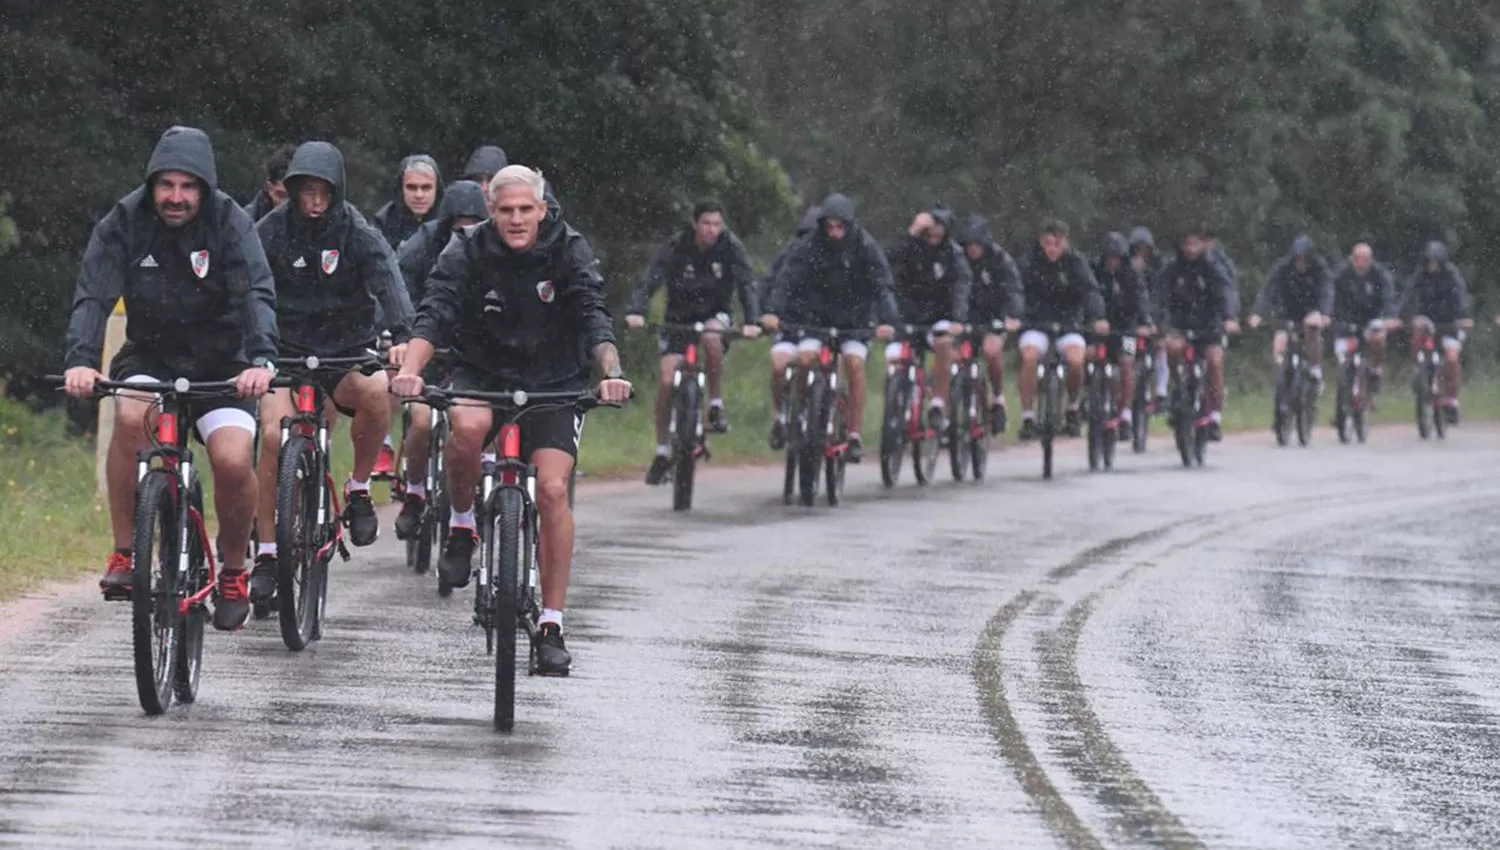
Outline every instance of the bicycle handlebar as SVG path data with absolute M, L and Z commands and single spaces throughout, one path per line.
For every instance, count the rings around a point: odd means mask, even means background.
M 832 338 L 847 337 L 857 337 L 863 335 L 872 335 L 875 330 L 874 326 L 868 326 L 856 328 L 843 328 L 785 323 L 780 323 L 777 329 L 781 331 L 822 335 Z
M 492 408 L 499 409 L 518 410 L 542 405 L 573 406 L 583 412 L 602 406 L 620 407 L 624 405 L 602 402 L 594 388 L 581 391 L 557 391 L 531 392 L 524 390 L 516 390 L 492 392 L 456 390 L 428 387 L 420 397 L 402 399 L 403 403 L 422 403 L 437 409 L 447 409 L 462 401 L 481 402 Z M 631 399 L 635 395 L 632 388 Z
M 170 382 L 126 382 L 100 379 L 96 381 L 94 389 L 96 396 L 112 395 L 121 391 L 134 391 L 160 395 L 185 396 L 204 398 L 215 398 L 238 395 L 238 385 L 236 381 L 203 381 L 195 382 L 183 377 L 179 377 Z M 56 388 L 61 390 L 66 378 L 61 375 L 44 375 L 43 380 L 60 385 Z
M 723 337 L 745 337 L 742 327 L 727 327 L 715 329 L 707 326 L 706 322 L 684 323 L 668 323 L 664 322 L 650 324 L 643 327 L 643 330 L 650 331 L 685 332 L 701 334 L 711 334 Z

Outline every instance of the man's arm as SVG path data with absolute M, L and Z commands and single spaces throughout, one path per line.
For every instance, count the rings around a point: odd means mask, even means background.
M 956 277 L 953 289 L 953 303 L 951 320 L 963 324 L 968 323 L 972 296 L 973 280 L 971 268 L 961 248 L 954 244 L 951 250 L 950 264 L 954 267 Z
M 865 236 L 865 250 L 876 298 L 874 306 L 875 317 L 880 324 L 894 325 L 900 322 L 900 312 L 895 293 L 893 275 L 884 251 L 868 232 Z
M 420 301 L 420 292 L 427 275 L 431 269 L 427 261 L 429 245 L 428 234 L 420 228 L 414 236 L 402 242 L 396 253 L 397 266 L 407 290 L 414 312 Z M 433 233 L 431 239 L 440 238 L 443 234 Z
M 1272 318 L 1273 314 L 1280 302 L 1279 291 L 1286 266 L 1282 263 L 1278 263 L 1267 277 L 1265 283 L 1256 296 L 1251 308 L 1251 314 L 1268 319 Z M 1221 279 L 1225 276 L 1219 265 L 1211 262 L 1210 266 Z
M 1002 287 L 1005 297 L 1004 302 L 1005 318 L 1023 319 L 1025 314 L 1025 306 L 1024 289 L 1020 271 L 1014 259 L 1006 252 L 1002 250 L 998 255 L 1002 261 L 1003 274 Z
M 745 325 L 754 323 L 760 315 L 754 273 L 746 248 L 736 236 L 731 235 L 731 253 L 730 274 L 738 293 Z
M 633 291 L 625 310 L 627 315 L 646 315 L 652 297 L 667 281 L 675 249 L 675 238 L 668 240 L 657 247 L 653 253 L 641 281 Z
M 390 330 L 393 344 L 404 344 L 409 340 L 414 311 L 393 251 L 380 233 L 367 223 L 357 222 L 353 232 L 353 243 L 356 253 L 355 260 L 366 287 L 378 303 L 384 326 L 381 330 Z
M 74 296 L 72 311 L 66 335 L 65 368 L 83 367 L 98 369 L 101 365 L 103 344 L 108 318 L 122 293 L 125 268 L 125 221 L 121 210 L 117 206 L 95 227 L 84 253 Z
M 1088 264 L 1081 256 L 1074 254 L 1071 263 L 1075 286 L 1079 288 L 1083 297 L 1085 320 L 1089 322 L 1101 321 L 1107 318 L 1107 311 L 1099 284 Z
M 612 319 L 608 310 L 600 264 L 589 243 L 581 234 L 570 232 L 568 236 L 567 255 L 568 282 L 567 297 L 582 330 L 584 344 L 600 377 L 605 378 L 622 378 L 623 372 L 616 344 Z
M 232 203 L 227 206 L 230 250 L 225 275 L 229 298 L 229 309 L 241 317 L 245 353 L 250 363 L 255 364 L 263 360 L 274 362 L 279 352 L 279 333 L 276 316 L 276 292 L 274 278 L 259 235 L 254 224 L 241 208 Z
M 417 310 L 411 336 L 427 341 L 435 347 L 444 347 L 449 345 L 458 321 L 462 304 L 462 293 L 472 274 L 467 248 L 472 236 L 466 231 L 459 231 L 453 237 L 440 255 L 424 286 L 424 297 Z M 417 374 L 424 363 L 412 370 L 410 354 L 402 371 Z
M 1131 286 L 1136 307 L 1134 319 L 1137 327 L 1153 325 L 1154 308 L 1146 275 L 1137 272 L 1127 263 L 1123 267 L 1132 282 Z M 1124 333 L 1131 333 L 1133 329 L 1122 328 L 1117 331 Z
M 1450 263 L 1449 265 L 1454 284 L 1455 316 L 1460 319 L 1468 319 L 1472 318 L 1471 312 L 1472 302 L 1467 285 L 1466 280 L 1457 266 Z

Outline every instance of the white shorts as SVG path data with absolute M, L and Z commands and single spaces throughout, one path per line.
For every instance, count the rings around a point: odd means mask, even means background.
M 936 335 L 947 332 L 953 323 L 948 320 L 942 320 L 932 324 L 931 330 L 926 336 L 926 343 L 929 348 L 933 347 Z M 886 345 L 885 356 L 887 361 L 898 360 L 902 352 L 902 342 L 893 342 Z
M 817 354 L 822 348 L 822 339 L 815 337 L 806 337 L 796 342 L 783 339 L 778 340 L 771 348 L 772 355 L 792 356 L 798 353 Z M 841 342 L 840 348 L 842 356 L 863 359 L 868 359 L 868 347 L 864 342 L 846 339 Z
M 242 409 L 231 407 L 220 407 L 208 411 L 198 416 L 195 425 L 201 441 L 206 445 L 212 433 L 223 428 L 239 428 L 253 435 L 257 433 L 257 423 L 254 416 Z M 124 383 L 159 383 L 160 379 L 153 376 L 137 374 L 124 379 Z
M 1018 344 L 1019 348 L 1030 348 L 1045 353 L 1049 346 L 1049 335 L 1041 330 L 1025 330 L 1019 337 Z M 1085 347 L 1085 341 L 1082 335 L 1075 333 L 1068 333 L 1057 338 L 1058 349 L 1081 348 Z
M 1442 345 L 1445 351 L 1461 351 L 1463 346 L 1462 332 L 1459 336 L 1454 336 L 1444 335 L 1442 338 Z M 1431 319 L 1425 316 L 1418 316 L 1413 321 L 1413 325 L 1421 327 L 1430 333 L 1434 331 L 1436 326 Z

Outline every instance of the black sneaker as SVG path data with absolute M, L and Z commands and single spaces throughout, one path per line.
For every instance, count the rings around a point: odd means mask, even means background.
M 1065 434 L 1070 437 L 1080 437 L 1082 432 L 1080 411 L 1076 408 L 1066 410 L 1065 423 Z
M 346 492 L 347 501 L 343 515 L 343 520 L 349 528 L 351 540 L 354 546 L 362 547 L 371 545 L 378 538 L 378 521 L 369 491 Z
M 440 579 L 452 588 L 464 588 L 469 584 L 472 572 L 472 557 L 479 540 L 477 533 L 472 529 L 461 527 L 453 527 L 439 562 Z
M 862 438 L 858 435 L 851 435 L 848 440 L 848 452 L 846 458 L 846 462 L 856 464 L 860 463 L 863 458 Z
M 1207 437 L 1212 442 L 1221 442 L 1223 437 L 1221 423 L 1212 420 L 1207 426 Z
M 1039 436 L 1037 425 L 1033 418 L 1023 418 L 1018 435 L 1018 439 L 1022 442 L 1027 442 L 1036 440 Z
M 708 418 L 709 420 L 709 428 L 713 433 L 722 434 L 730 432 L 730 426 L 726 416 L 722 405 L 717 406 L 710 406 Z
M 535 651 L 536 655 L 536 674 L 542 676 L 565 677 L 570 674 L 571 656 L 566 648 L 561 629 L 556 623 L 541 623 Z
M 212 617 L 212 624 L 217 631 L 234 631 L 242 627 L 249 616 L 251 609 L 247 574 L 243 569 L 234 571 L 223 569 L 218 572 L 217 597 Z
M 669 457 L 657 454 L 653 460 L 651 465 L 646 474 L 645 480 L 648 485 L 656 486 L 665 482 L 671 467 L 671 461 Z
M 268 602 L 275 593 L 279 563 L 277 555 L 263 554 L 256 557 L 250 576 L 249 592 L 252 602 L 261 603 Z
M 774 451 L 780 451 L 785 449 L 787 441 L 787 424 L 778 420 L 773 423 L 769 440 L 770 448 Z
M 1006 405 L 999 403 L 991 405 L 990 414 L 990 431 L 992 435 L 998 435 L 1005 432 L 1007 425 L 1007 414 Z
M 403 506 L 394 523 L 396 538 L 404 541 L 415 537 L 420 532 L 425 506 L 425 497 L 408 493 L 405 498 Z

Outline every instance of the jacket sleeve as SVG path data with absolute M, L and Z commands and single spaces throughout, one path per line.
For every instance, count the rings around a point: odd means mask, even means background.
M 65 368 L 84 367 L 98 369 L 102 361 L 102 352 L 107 320 L 122 293 L 126 262 L 125 216 L 120 207 L 116 207 L 95 227 L 85 250 L 77 283 L 66 337 Z
M 731 251 L 730 274 L 738 293 L 742 311 L 744 324 L 751 324 L 759 317 L 759 302 L 754 271 L 746 248 L 736 236 L 731 241 Z
M 640 283 L 634 290 L 625 310 L 627 315 L 645 315 L 652 297 L 666 282 L 675 246 L 675 239 L 670 239 L 657 247 L 653 253 Z
M 1450 263 L 1451 274 L 1453 278 L 1453 284 L 1454 314 L 1456 318 L 1463 319 L 1472 318 L 1471 314 L 1472 302 L 1465 278 L 1457 266 Z
M 972 271 L 962 249 L 955 245 L 951 249 L 952 258 L 950 262 L 955 270 L 956 277 L 953 287 L 953 303 L 951 320 L 960 323 L 967 323 L 969 319 L 973 285 Z
M 229 308 L 242 317 L 242 335 L 245 354 L 250 363 L 262 358 L 274 361 L 279 353 L 279 334 L 276 315 L 276 292 L 274 278 L 264 249 L 254 224 L 239 206 L 231 202 L 224 207 L 228 212 L 226 226 L 229 230 L 228 251 L 225 279 L 229 294 Z
M 1151 287 L 1147 285 L 1147 276 L 1137 272 L 1127 264 L 1124 266 L 1132 282 L 1132 286 L 1135 296 L 1135 327 L 1153 324 L 1153 306 L 1150 293 Z M 1117 330 L 1121 332 L 1133 332 L 1134 328 Z
M 1251 314 L 1260 316 L 1266 319 L 1271 319 L 1278 313 L 1280 301 L 1279 291 L 1286 266 L 1282 263 L 1278 263 L 1267 276 L 1265 283 L 1257 294 L 1251 309 Z M 1217 264 L 1209 263 L 1222 278 L 1223 273 Z
M 789 292 L 798 291 L 805 285 L 810 272 L 810 260 L 808 243 L 804 241 L 794 243 L 786 249 L 785 257 L 776 275 L 769 281 L 765 298 L 767 302 L 764 309 L 767 314 L 780 316 L 786 307 Z
M 414 316 L 413 307 L 393 250 L 377 230 L 365 223 L 358 223 L 354 230 L 354 241 L 360 273 L 367 289 L 377 301 L 385 330 L 390 330 L 393 343 L 402 344 L 410 340 L 410 330 Z
M 441 253 L 424 286 L 424 296 L 417 310 L 411 336 L 428 341 L 435 347 L 442 348 L 450 345 L 461 312 L 464 290 L 470 284 L 474 271 L 467 253 L 472 236 L 466 228 L 456 233 Z
M 397 265 L 413 308 L 413 314 L 421 299 L 422 285 L 430 268 L 424 268 L 429 246 L 427 238 L 419 238 L 416 234 L 402 243 L 396 254 Z M 439 234 L 433 234 L 432 238 L 437 239 Z M 417 234 L 423 234 L 420 229 Z
M 1080 256 L 1075 256 L 1073 263 L 1074 285 L 1080 288 L 1083 297 L 1084 317 L 1087 322 L 1098 321 L 1107 318 L 1107 311 L 1098 282 L 1087 262 Z
M 599 344 L 615 342 L 612 317 L 609 313 L 600 263 L 591 246 L 581 234 L 570 232 L 567 247 L 566 265 L 568 278 L 566 296 L 582 331 L 585 351 L 590 351 Z
M 1239 290 L 1222 267 L 1212 263 L 1207 263 L 1214 278 L 1212 282 L 1221 299 L 1221 311 L 1223 321 L 1234 321 L 1238 319 L 1240 308 Z
M 865 252 L 874 290 L 875 300 L 872 306 L 874 317 L 880 324 L 894 325 L 900 322 L 900 312 L 896 296 L 892 272 L 885 253 L 872 236 L 865 234 Z
M 1319 311 L 1325 316 L 1331 316 L 1334 308 L 1334 301 L 1335 297 L 1333 279 L 1328 266 L 1323 263 L 1319 263 L 1319 295 L 1318 299 Z
M 1002 260 L 1003 279 L 1002 288 L 1004 295 L 1005 318 L 1024 319 L 1026 310 L 1023 285 L 1020 271 L 1014 258 L 1002 250 L 997 252 Z

